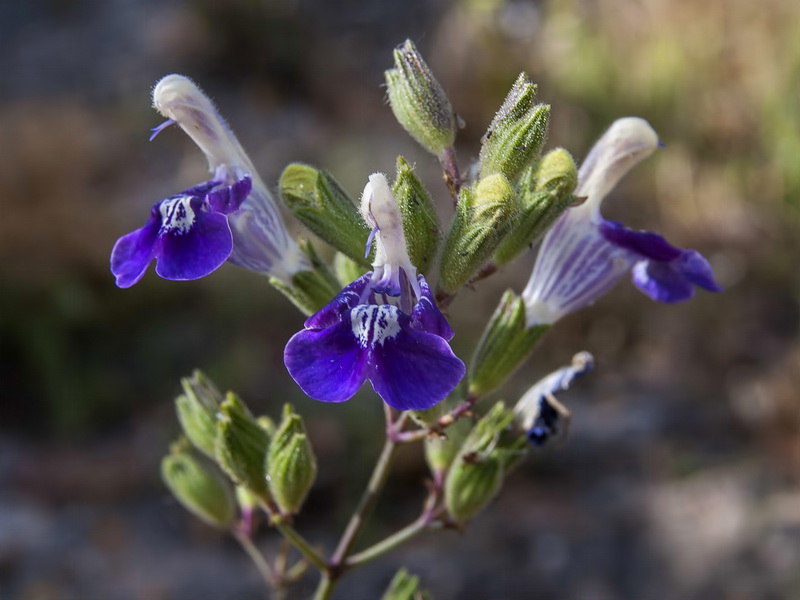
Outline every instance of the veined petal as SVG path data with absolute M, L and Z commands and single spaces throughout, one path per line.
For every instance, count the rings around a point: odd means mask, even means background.
M 161 216 L 159 210 L 159 202 L 151 210 L 150 217 L 144 226 L 118 239 L 111 253 L 111 270 L 116 278 L 116 284 L 121 288 L 128 288 L 138 282 L 143 276 L 155 255 L 158 233 L 161 226 Z
M 207 201 L 211 210 L 226 215 L 239 209 L 250 193 L 252 188 L 252 182 L 250 177 L 244 177 L 231 185 L 210 192 L 207 196 Z
M 387 404 L 398 410 L 424 410 L 430 408 L 445 398 L 456 386 L 465 375 L 466 369 L 463 362 L 455 356 L 446 341 L 437 335 L 416 331 L 410 327 L 407 316 L 401 314 L 399 331 L 393 337 L 385 339 L 382 344 L 375 344 L 371 350 L 368 376 L 375 390 Z
M 291 376 L 308 396 L 324 402 L 344 402 L 354 395 L 365 381 L 367 351 L 360 346 L 353 335 L 349 319 L 324 329 L 318 330 L 304 330 L 294 335 L 287 344 L 284 354 L 284 362 Z
M 334 298 L 325 306 L 305 321 L 304 327 L 308 329 L 322 329 L 336 324 L 344 318 L 345 314 L 349 314 L 350 309 L 361 303 L 362 296 L 370 280 L 372 274 L 368 272 L 349 284 Z
M 545 323 L 553 323 L 563 316 L 593 302 L 613 287 L 625 274 L 639 257 L 629 250 L 609 243 L 593 223 L 590 215 L 584 212 L 576 213 L 568 210 L 545 237 L 530 279 L 523 293 L 523 298 L 526 305 L 526 318 L 528 327 Z
M 205 276 L 214 271 L 226 261 L 230 254 L 233 246 L 232 235 L 225 216 L 218 213 L 201 210 L 202 200 L 194 198 L 190 205 L 194 212 L 193 220 L 187 228 L 178 228 L 163 232 L 160 236 L 161 248 L 157 255 L 156 273 L 163 278 L 171 280 L 194 280 Z
M 421 296 L 418 302 L 414 307 L 411 316 L 411 323 L 413 328 L 437 335 L 447 341 L 451 340 L 454 336 L 454 332 L 436 304 L 433 294 L 423 275 L 419 275 L 418 280 Z

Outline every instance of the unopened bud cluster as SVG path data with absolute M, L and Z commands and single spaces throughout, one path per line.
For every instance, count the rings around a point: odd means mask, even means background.
M 266 415 L 256 418 L 238 396 L 230 392 L 224 397 L 202 373 L 196 372 L 192 377 L 183 380 L 184 394 L 176 398 L 176 408 L 185 438 L 172 446 L 172 452 L 162 461 L 162 476 L 178 500 L 189 510 L 207 522 L 220 527 L 231 527 L 235 516 L 237 502 L 242 514 L 252 510 L 255 503 L 274 513 L 273 517 L 294 514 L 299 510 L 316 477 L 316 460 L 301 417 L 295 413 L 290 405 L 286 405 L 278 426 Z

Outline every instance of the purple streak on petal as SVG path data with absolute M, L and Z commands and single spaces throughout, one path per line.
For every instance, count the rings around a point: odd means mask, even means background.
M 375 236 L 379 229 L 377 226 L 373 227 L 368 237 L 365 248 L 365 253 L 364 258 L 367 258 L 369 256 L 372 244 Z
M 159 210 L 159 202 L 151 210 L 150 217 L 144 226 L 118 239 L 111 253 L 111 270 L 116 278 L 116 284 L 121 288 L 127 288 L 138 282 L 143 276 L 148 266 L 153 259 L 158 245 L 158 233 L 161 226 L 161 216 Z
M 209 206 L 212 211 L 218 212 L 226 215 L 239 209 L 241 205 L 246 199 L 252 188 L 252 180 L 248 177 L 244 177 L 231 185 L 211 192 L 207 195 L 207 201 Z
M 151 141 L 162 131 L 168 127 L 176 123 L 173 119 L 169 119 L 164 122 L 156 127 L 149 129 L 152 133 L 149 138 L 149 141 Z
M 188 231 L 182 232 L 178 230 L 166 232 L 161 236 L 162 247 L 157 257 L 156 273 L 163 278 L 171 280 L 193 280 L 206 276 L 224 263 L 230 255 L 233 245 L 231 232 L 225 216 L 214 212 L 206 212 L 201 209 L 202 201 L 195 197 L 191 202 L 191 207 L 194 211 L 195 219 Z
M 361 295 L 366 288 L 370 280 L 371 272 L 368 272 L 349 284 L 335 297 L 325 306 L 305 321 L 304 326 L 307 329 L 323 329 L 331 326 L 341 321 L 346 313 L 351 309 L 360 303 Z
M 698 252 L 694 250 L 684 250 L 682 255 L 676 262 L 676 267 L 683 276 L 692 283 L 709 291 L 716 292 L 722 291 L 722 287 L 717 284 L 711 267 L 707 260 Z
M 383 294 L 395 297 L 401 295 L 402 290 L 400 282 L 401 269 L 392 267 L 394 266 L 389 263 L 375 268 L 370 286 L 373 291 L 378 294 Z
M 167 199 L 167 200 L 180 197 L 192 196 L 193 197 L 203 198 L 216 187 L 222 184 L 222 181 L 217 179 L 213 179 L 201 183 L 187 189 Z
M 304 330 L 294 335 L 289 341 L 284 352 L 284 362 L 291 376 L 308 396 L 321 401 L 330 402 L 344 402 L 354 395 L 363 384 L 366 378 L 367 352 L 360 347 L 355 338 L 348 318 L 333 326 L 320 330 Z
M 466 370 L 463 362 L 455 356 L 446 341 L 439 336 L 410 329 L 409 317 L 400 315 L 401 330 L 392 338 L 388 338 L 372 347 L 368 376 L 375 390 L 388 405 L 398 410 L 424 410 L 430 408 L 442 400 L 452 391 L 465 375 Z
M 609 242 L 638 254 L 646 258 L 662 262 L 672 261 L 681 256 L 682 250 L 671 245 L 661 235 L 646 231 L 636 231 L 625 227 L 619 222 L 604 220 L 600 224 L 600 232 Z
M 656 301 L 667 303 L 674 303 L 688 300 L 693 296 L 695 291 L 693 285 L 677 271 L 672 263 L 665 263 L 648 260 L 642 260 L 634 266 L 632 274 L 633 283 L 644 293 Z
M 436 304 L 430 288 L 423 275 L 419 275 L 417 279 L 419 283 L 422 296 L 414 307 L 411 316 L 411 326 L 416 329 L 439 336 L 447 341 L 451 340 L 454 336 L 454 332 L 441 312 Z

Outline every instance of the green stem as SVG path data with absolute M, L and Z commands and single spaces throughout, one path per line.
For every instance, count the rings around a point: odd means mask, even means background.
M 274 580 L 271 568 L 249 537 L 249 536 L 235 529 L 232 532 L 233 537 L 237 540 L 242 547 L 256 566 L 268 589 L 272 589 Z
M 388 537 L 363 551 L 349 557 L 346 561 L 344 566 L 348 569 L 356 568 L 380 556 L 411 539 L 428 528 L 430 524 L 430 520 L 426 515 L 422 515 L 412 523 Z
M 313 596 L 313 600 L 329 600 L 334 590 L 335 585 L 335 581 L 328 572 L 324 572 L 321 580 Z
M 277 521 L 273 523 L 277 530 L 310 562 L 322 571 L 326 570 L 328 566 L 325 561 L 310 544 L 307 540 L 300 535 L 292 526 Z

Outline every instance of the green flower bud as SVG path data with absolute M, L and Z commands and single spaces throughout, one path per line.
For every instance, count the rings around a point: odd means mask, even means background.
M 264 469 L 264 462 L 269 441 L 268 433 L 258 424 L 242 401 L 234 393 L 229 393 L 220 407 L 217 428 L 215 451 L 217 463 L 236 483 L 245 486 L 258 496 L 265 496 L 267 492 L 266 475 Z
M 452 518 L 459 523 L 463 523 L 478 514 L 497 494 L 502 486 L 504 471 L 502 460 L 491 454 L 484 456 L 476 455 L 469 458 L 459 456 L 447 477 L 445 489 L 446 507 Z
M 397 158 L 397 176 L 392 190 L 398 204 L 403 220 L 403 227 L 411 263 L 417 267 L 418 273 L 426 275 L 436 255 L 441 236 L 440 223 L 434 204 L 429 194 L 411 167 L 402 156 Z
M 312 269 L 299 271 L 292 276 L 291 285 L 284 283 L 280 278 L 270 277 L 269 282 L 283 294 L 305 315 L 313 314 L 327 304 L 341 289 L 339 283 L 326 264 L 320 259 L 312 245 L 309 241 L 300 239 L 298 244 L 308 259 Z
M 394 51 L 395 68 L 385 71 L 385 77 L 390 105 L 396 118 L 403 128 L 423 147 L 436 156 L 440 156 L 444 150 L 453 146 L 456 128 L 456 120 L 449 99 L 418 51 L 412 41 L 408 40 Z
M 577 169 L 571 156 L 565 149 L 557 148 L 548 153 L 535 165 L 526 170 L 521 177 L 517 188 L 522 208 L 512 229 L 495 252 L 494 261 L 498 266 L 508 263 L 521 252 L 536 242 L 575 200 L 572 193 L 577 183 Z
M 510 181 L 515 181 L 525 168 L 538 159 L 547 137 L 548 132 L 550 109 L 550 105 L 535 105 L 536 86 L 532 84 L 525 73 L 521 73 L 492 122 L 484 137 L 480 157 L 480 178 L 499 172 L 504 174 Z
M 337 278 L 342 287 L 343 287 L 355 280 L 365 273 L 366 269 L 359 264 L 340 252 L 337 252 L 334 258 L 333 268 Z
M 366 267 L 370 264 L 364 257 L 369 230 L 362 220 L 357 207 L 344 190 L 329 173 L 304 164 L 292 163 L 284 169 L 279 181 L 279 187 L 281 198 L 296 217 L 318 236 L 335 248 Z
M 483 179 L 469 189 L 462 189 L 453 222 L 444 243 L 440 268 L 440 288 L 447 293 L 453 293 L 470 280 L 481 266 L 489 259 L 501 242 L 519 212 L 519 202 L 515 192 L 505 177 L 498 173 Z
M 524 301 L 511 290 L 507 290 L 502 297 L 498 306 L 487 325 L 471 361 L 470 370 L 470 393 L 481 396 L 485 395 L 494 390 L 513 374 L 529 355 L 542 335 L 549 329 L 549 325 L 538 325 L 531 328 L 526 328 L 526 314 Z
M 161 465 L 162 478 L 173 494 L 185 508 L 210 525 L 221 528 L 229 528 L 235 517 L 235 505 L 232 491 L 228 482 L 200 458 L 187 451 L 177 451 L 163 458 Z
M 256 418 L 257 424 L 269 435 L 270 439 L 276 434 L 277 428 L 274 422 L 270 417 L 262 415 Z
M 419 589 L 419 576 L 413 576 L 405 569 L 401 569 L 396 574 L 390 583 L 385 593 L 381 596 L 381 600 L 432 600 L 432 597 L 428 591 Z
M 270 492 L 283 513 L 292 514 L 299 512 L 301 506 L 316 477 L 316 460 L 311 446 L 306 434 L 302 418 L 293 411 L 291 405 L 287 404 L 284 409 L 284 415 L 280 426 L 269 446 L 266 463 Z
M 473 517 L 491 501 L 501 488 L 504 474 L 519 461 L 525 451 L 526 445 L 525 438 L 514 433 L 510 427 L 514 419 L 514 412 L 505 408 L 504 402 L 498 402 L 475 426 L 466 438 L 458 455 L 450 468 L 445 485 L 445 503 L 448 511 L 455 521 L 461 523 Z
M 177 416 L 185 434 L 195 447 L 213 460 L 215 453 L 214 447 L 216 436 L 216 415 L 223 397 L 221 393 L 207 377 L 197 369 L 190 378 L 182 378 L 181 383 L 185 393 L 175 399 Z

